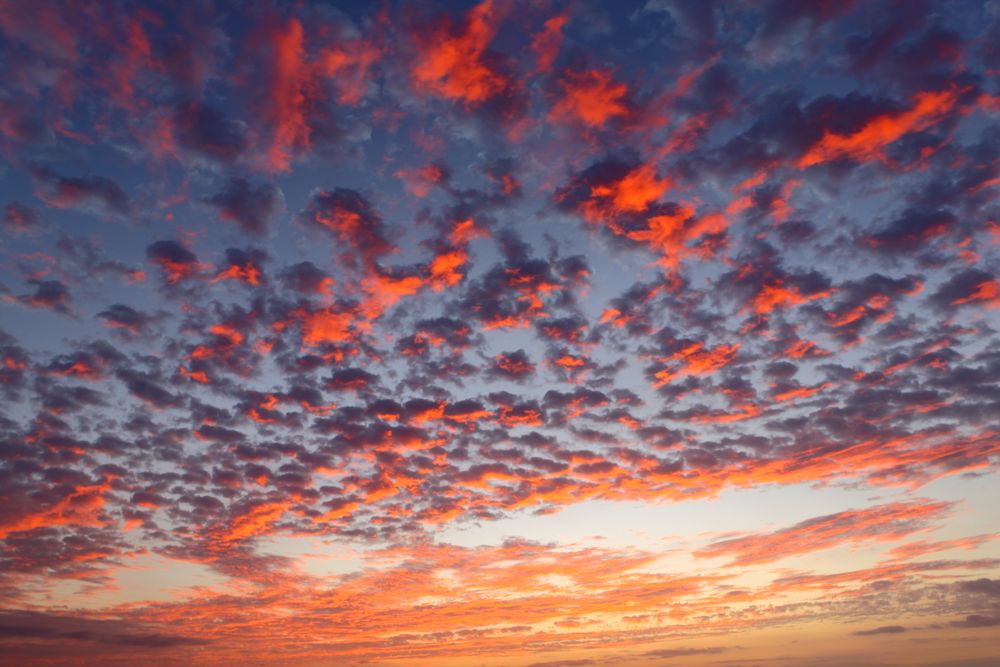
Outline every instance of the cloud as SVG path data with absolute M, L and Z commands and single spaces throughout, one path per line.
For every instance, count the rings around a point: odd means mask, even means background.
M 62 209 L 69 208 L 92 209 L 108 215 L 126 215 L 132 213 L 133 203 L 125 191 L 112 179 L 102 176 L 69 177 L 61 175 L 45 167 L 38 167 L 33 170 L 33 175 L 42 188 L 36 195 L 51 207 Z
M 931 303 L 941 309 L 952 309 L 963 306 L 974 306 L 992 308 L 1000 304 L 1000 283 L 991 273 L 978 269 L 973 268 L 960 271 L 939 286 L 935 292 L 930 296 Z
M 68 315 L 72 313 L 72 296 L 68 286 L 58 280 L 31 280 L 27 283 L 33 287 L 35 291 L 18 297 L 21 303 L 34 308 L 48 309 L 61 314 Z
M 245 233 L 259 235 L 265 233 L 269 220 L 283 205 L 284 199 L 281 190 L 271 185 L 252 186 L 247 180 L 240 178 L 232 178 L 222 191 L 205 201 L 217 209 L 220 219 L 236 223 Z
M 42 221 L 37 212 L 33 209 L 17 202 L 11 202 L 5 206 L 2 221 L 3 226 L 9 231 L 16 234 L 36 231 L 42 226 Z
M 929 527 L 932 521 L 942 519 L 951 509 L 952 505 L 946 502 L 914 502 L 896 503 L 877 506 L 863 510 L 850 511 L 809 519 L 782 530 L 720 540 L 694 553 L 699 557 L 730 557 L 730 566 L 741 566 L 772 562 L 791 556 L 833 547 L 842 544 L 856 544 L 860 542 L 896 540 Z
M 202 639 L 167 633 L 145 632 L 130 622 L 97 620 L 34 612 L 5 612 L 0 618 L 0 634 L 9 639 L 42 639 L 50 641 L 65 641 L 100 644 L 123 647 L 133 647 L 145 649 L 167 649 L 190 645 L 203 645 L 210 642 Z M 24 651 L 27 657 L 35 651 L 28 649 Z M 87 653 L 91 649 L 81 649 Z
M 567 70 L 563 72 L 557 84 L 560 90 L 559 97 L 555 100 L 549 114 L 549 118 L 555 121 L 566 120 L 576 122 L 588 127 L 599 128 L 614 119 L 631 115 L 627 97 L 628 89 L 627 84 L 615 82 L 610 73 L 602 70 L 593 69 L 582 71 Z
M 160 267 L 166 283 L 171 284 L 197 277 L 205 266 L 198 261 L 196 255 L 183 245 L 174 241 L 162 240 L 150 244 L 146 249 L 146 257 L 152 263 Z
M 659 649 L 645 653 L 644 655 L 651 657 L 667 659 L 697 655 L 711 655 L 721 653 L 729 649 L 725 647 L 713 647 L 701 648 L 694 647 L 690 648 L 677 648 Z
M 962 582 L 958 585 L 961 589 L 967 592 L 986 595 L 995 597 L 1000 595 L 1000 580 L 994 580 L 986 578 L 981 578 L 975 580 Z
M 233 163 L 247 151 L 250 145 L 249 130 L 247 123 L 226 117 L 222 111 L 201 101 L 188 101 L 177 104 L 173 116 L 174 135 L 181 146 L 194 154 L 224 164 Z
M 491 0 L 485 0 L 472 8 L 458 21 L 445 14 L 413 27 L 411 35 L 416 52 L 410 72 L 417 90 L 427 90 L 439 96 L 457 100 L 472 109 L 482 108 L 488 105 L 499 105 L 505 109 L 505 117 L 517 109 L 509 105 L 517 100 L 520 86 L 507 72 L 501 56 L 489 48 L 498 27 L 499 5 Z
M 483 1 L 456 6 L 306 2 L 228 12 L 213 3 L 186 3 L 167 13 L 153 3 L 8 3 L 0 14 L 0 134 L 3 248 L 0 269 L 0 588 L 10 628 L 28 628 L 5 644 L 14 663 L 248 662 L 590 664 L 778 660 L 789 656 L 766 629 L 802 635 L 794 660 L 832 660 L 811 628 L 841 624 L 850 640 L 906 626 L 904 637 L 870 640 L 872 661 L 900 661 L 915 636 L 928 655 L 989 632 L 996 618 L 997 542 L 982 493 L 999 467 L 998 223 L 994 13 L 951 11 L 935 0 L 901 10 L 892 3 L 641 3 L 628 10 L 599 3 Z M 720 533 L 718 511 L 761 491 L 787 511 L 749 516 L 737 533 Z M 644 515 L 695 512 L 701 523 L 641 524 Z M 713 636 L 744 634 L 747 647 L 713 645 Z
M 373 206 L 359 191 L 342 188 L 337 188 L 332 191 L 321 191 L 314 193 L 306 207 L 299 215 L 299 219 L 305 223 L 324 230 L 333 235 L 349 252 L 344 253 L 345 262 L 351 265 L 356 265 L 358 257 L 369 266 L 393 250 L 393 246 L 386 236 L 387 229 L 382 219 Z
M 904 626 L 896 625 L 889 625 L 887 626 L 881 626 L 866 630 L 857 631 L 852 634 L 859 636 L 868 636 L 884 634 L 898 634 L 906 632 L 906 628 Z

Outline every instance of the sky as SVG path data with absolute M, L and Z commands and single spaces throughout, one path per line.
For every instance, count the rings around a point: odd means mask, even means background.
M 449 667 L 997 665 L 1000 652 L 1000 1 L 668 1 L 294 2 L 0 1 L 0 665 L 339 665 Z

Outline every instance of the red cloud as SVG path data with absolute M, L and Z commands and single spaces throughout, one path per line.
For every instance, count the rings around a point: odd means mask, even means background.
M 883 114 L 868 121 L 862 128 L 851 134 L 837 134 L 826 131 L 821 139 L 808 149 L 798 160 L 796 165 L 801 168 L 845 158 L 860 161 L 885 161 L 884 149 L 907 134 L 927 128 L 940 121 L 954 108 L 958 100 L 957 90 L 952 89 L 940 91 L 930 91 L 918 93 L 910 110 L 893 114 Z
M 493 0 L 485 0 L 469 11 L 462 21 L 455 24 L 445 17 L 412 35 L 418 51 L 410 72 L 419 90 L 428 90 L 440 96 L 461 101 L 470 108 L 480 107 L 495 98 L 509 94 L 516 86 L 515 81 L 503 72 L 487 49 L 498 28 L 499 19 Z
M 551 120 L 569 120 L 593 128 L 603 127 L 610 120 L 621 117 L 627 117 L 630 113 L 628 102 L 628 88 L 624 83 L 615 83 L 609 72 L 592 69 L 583 71 L 569 70 L 563 73 L 559 81 L 560 93 L 549 114 Z

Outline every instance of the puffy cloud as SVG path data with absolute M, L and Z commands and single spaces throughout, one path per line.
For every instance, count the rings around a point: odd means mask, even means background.
M 201 272 L 204 266 L 193 252 L 178 242 L 166 240 L 160 240 L 149 245 L 146 250 L 146 257 L 152 263 L 160 267 L 165 281 L 169 284 L 174 284 L 181 281 L 197 277 Z
M 247 180 L 240 178 L 232 178 L 222 191 L 205 201 L 217 209 L 220 219 L 236 223 L 244 231 L 250 234 L 259 235 L 265 233 L 270 217 L 284 205 L 281 190 L 271 185 L 252 186 Z

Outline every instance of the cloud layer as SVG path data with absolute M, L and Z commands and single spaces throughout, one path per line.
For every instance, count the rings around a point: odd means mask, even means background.
M 19 661 L 215 663 L 316 660 L 560 665 L 790 659 L 785 644 L 761 653 L 737 633 L 842 623 L 841 640 L 890 663 L 955 657 L 915 648 L 966 638 L 966 659 L 1000 658 L 981 638 L 1000 622 L 998 533 L 980 514 L 1000 459 L 1000 258 L 998 54 L 1000 11 L 996 3 L 813 3 L 537 3 L 497 0 L 449 5 L 310 3 L 239 8 L 223 3 L 85 3 L 68 0 L 38 5 L 0 1 L 1 303 L 0 358 L 0 646 Z M 633 508 L 704 507 L 705 525 L 679 536 L 655 525 L 660 543 L 526 538 L 508 532 L 566 511 L 594 511 L 612 501 L 623 518 Z M 718 509 L 726 499 L 759 493 L 781 497 L 783 510 L 735 524 Z M 456 538 L 465 530 L 494 531 L 477 546 Z M 615 527 L 603 517 L 592 536 Z

